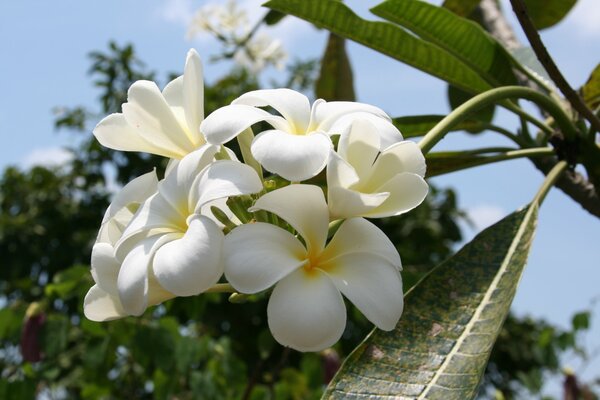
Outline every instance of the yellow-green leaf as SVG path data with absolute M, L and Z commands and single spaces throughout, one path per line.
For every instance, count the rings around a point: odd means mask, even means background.
M 345 39 L 335 34 L 330 33 L 326 49 L 323 57 L 321 61 L 320 73 L 315 86 L 315 93 L 317 98 L 321 98 L 327 101 L 355 101 L 355 95 L 352 70 L 346 50 Z
M 576 3 L 578 0 L 524 0 L 529 15 L 537 29 L 541 30 L 552 26 L 558 23 L 566 16 Z
M 535 230 L 538 204 L 533 204 L 523 210 L 515 212 L 481 233 L 454 256 L 437 267 L 405 296 L 405 312 L 395 330 L 388 332 L 374 330 L 360 346 L 350 355 L 326 390 L 323 399 L 429 399 L 462 400 L 474 398 L 494 343 L 507 315 L 526 261 Z
M 402 134 L 404 138 L 409 138 L 423 136 L 445 117 L 445 115 L 417 115 L 413 116 L 406 116 L 393 118 L 392 121 Z M 451 127 L 451 131 L 458 131 L 462 130 L 473 131 L 479 131 L 486 128 L 485 126 L 481 121 L 477 120 L 467 119 L 456 124 Z
M 480 2 L 482 0 L 445 0 L 441 7 L 443 7 L 462 17 L 467 17 L 473 12 Z
M 581 89 L 582 96 L 584 101 L 590 108 L 594 109 L 600 105 L 600 64 L 598 64 L 591 74 L 584 86 Z
M 492 88 L 479 74 L 462 61 L 438 46 L 418 38 L 399 27 L 386 22 L 370 21 L 361 18 L 341 2 L 334 0 L 272 0 L 267 2 L 265 6 L 275 10 L 296 16 L 328 30 L 342 37 L 355 41 L 446 81 L 467 91 L 478 93 Z

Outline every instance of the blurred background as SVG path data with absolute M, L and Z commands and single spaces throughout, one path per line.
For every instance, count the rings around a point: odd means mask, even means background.
M 229 103 L 243 92 L 259 88 L 290 87 L 314 99 L 318 94 L 330 100 L 353 99 L 380 107 L 393 117 L 450 112 L 446 83 L 354 43 L 329 38 L 329 33 L 292 17 L 262 21 L 267 12 L 256 0 L 220 2 L 180 0 L 79 2 L 25 0 L 0 3 L 0 74 L 4 88 L 0 101 L 0 208 L 0 399 L 126 398 L 289 399 L 317 398 L 340 362 L 372 327 L 353 307 L 344 339 L 333 349 L 317 354 L 300 354 L 283 348 L 273 341 L 266 325 L 264 298 L 241 305 L 228 304 L 226 296 L 214 294 L 174 300 L 148 311 L 144 317 L 100 324 L 84 319 L 81 302 L 92 282 L 89 272 L 89 252 L 112 193 L 130 180 L 164 161 L 138 153 L 119 153 L 100 147 L 90 132 L 103 115 L 119 111 L 131 82 L 140 79 L 156 80 L 160 87 L 182 72 L 187 50 L 195 47 L 203 58 L 206 88 L 205 114 Z M 561 398 L 567 374 L 596 391 L 600 374 L 599 282 L 600 223 L 560 191 L 553 189 L 541 210 L 537 236 L 510 315 L 493 353 L 481 393 L 484 399 L 501 392 L 505 398 Z M 404 262 L 405 288 L 487 226 L 530 201 L 544 177 L 528 160 L 522 159 L 432 178 L 432 192 L 427 202 L 408 215 L 380 223 L 397 246 Z M 595 0 L 580 0 L 561 22 L 541 32 L 551 54 L 573 87 L 581 87 L 598 61 L 600 37 L 600 8 Z M 333 93 L 323 86 L 323 58 L 328 45 L 341 50 L 350 72 L 344 76 L 346 90 Z M 498 135 L 451 133 L 435 150 L 509 145 Z M 519 121 L 507 112 L 496 110 L 494 124 L 515 130 Z M 367 10 L 378 2 L 355 0 L 346 3 L 361 16 L 376 20 Z M 521 41 L 525 42 L 507 4 L 503 0 L 502 7 Z

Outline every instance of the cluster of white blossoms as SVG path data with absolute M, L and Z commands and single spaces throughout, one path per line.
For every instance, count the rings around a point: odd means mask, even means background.
M 279 343 L 301 351 L 318 351 L 333 345 L 341 337 L 347 321 L 343 295 L 380 329 L 393 330 L 404 310 L 399 252 L 382 231 L 365 219 L 399 215 L 421 204 L 427 193 L 424 158 L 417 144 L 404 140 L 383 110 L 362 103 L 317 101 L 311 105 L 304 95 L 287 89 L 257 90 L 244 95 L 203 119 L 203 72 L 198 54 L 190 49 L 182 76 L 169 83 L 162 92 L 153 82 L 137 81 L 131 87 L 121 112 L 107 116 L 96 127 L 93 134 L 105 146 L 118 150 L 147 152 L 171 158 L 162 181 L 153 171 L 134 179 L 118 193 L 105 214 L 92 254 L 91 267 L 95 284 L 85 297 L 84 312 L 90 320 L 101 321 L 142 314 L 148 307 L 178 296 L 195 296 L 226 280 L 236 292 L 247 294 L 271 291 L 266 312 L 271 333 Z M 237 137 L 245 164 L 225 144 Z M 253 127 L 270 127 L 254 136 Z M 262 107 L 271 107 L 277 114 L 268 112 Z

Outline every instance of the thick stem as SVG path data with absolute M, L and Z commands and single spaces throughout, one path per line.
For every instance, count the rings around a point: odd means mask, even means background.
M 472 98 L 454 110 L 427 133 L 419 143 L 423 153 L 427 153 L 431 148 L 449 132 L 450 128 L 465 118 L 472 113 L 488 105 L 511 98 L 523 98 L 534 102 L 541 106 L 552 115 L 566 137 L 573 138 L 578 135 L 578 131 L 573 125 L 568 117 L 557 103 L 549 97 L 533 89 L 517 86 L 508 86 L 492 89 L 480 94 Z
M 551 187 L 555 184 L 560 177 L 562 173 L 566 170 L 568 166 L 567 162 L 563 160 L 558 162 L 552 169 L 548 174 L 542 185 L 534 198 L 533 202 L 536 203 L 540 206 L 544 200 Z
M 600 130 L 600 120 L 586 105 L 582 99 L 577 93 L 569 84 L 556 65 L 544 45 L 539 34 L 527 12 L 527 8 L 522 0 L 511 0 L 512 7 L 538 59 L 542 64 L 554 82 L 575 109 L 595 127 L 595 129 Z

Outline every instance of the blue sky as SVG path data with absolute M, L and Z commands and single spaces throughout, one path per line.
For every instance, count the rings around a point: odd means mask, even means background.
M 14 163 L 23 166 L 60 159 L 65 156 L 60 147 L 75 143 L 76 137 L 66 132 L 54 132 L 52 107 L 83 105 L 95 107 L 97 94 L 86 72 L 89 66 L 87 55 L 92 50 L 103 50 L 111 38 L 121 44 L 133 42 L 140 58 L 163 77 L 166 72 L 181 71 L 187 50 L 194 46 L 206 61 L 216 50 L 216 43 L 206 36 L 188 40 L 185 35 L 190 13 L 202 5 L 203 1 L 181 0 L 106 0 L 102 2 L 21 0 L 0 2 L 0 75 L 3 79 L 3 93 L 0 97 L 0 134 L 4 144 L 0 149 L 0 168 Z M 542 317 L 562 326 L 568 326 L 572 313 L 588 308 L 591 298 L 600 295 L 600 221 L 590 216 L 560 191 L 553 189 L 541 210 L 537 236 L 513 306 L 515 313 Z M 349 44 L 359 100 L 379 106 L 393 116 L 447 112 L 445 83 L 356 44 Z M 436 184 L 453 186 L 458 190 L 460 206 L 468 210 L 480 229 L 528 202 L 544 178 L 528 161 L 513 161 L 459 173 L 435 179 Z M 595 0 L 579 0 L 578 4 L 565 20 L 555 27 L 543 32 L 543 38 L 559 66 L 574 87 L 582 85 L 600 59 L 600 8 Z M 296 19 L 289 18 L 268 34 L 282 40 L 291 57 L 318 57 L 324 48 L 325 34 Z M 454 134 L 439 145 L 442 149 L 508 145 L 502 139 Z M 589 335 L 591 348 L 600 346 L 600 314 L 596 306 L 593 333 Z M 205 63 L 206 79 L 210 81 L 222 74 L 224 65 Z M 258 8 L 259 0 L 239 1 L 255 19 L 264 12 Z M 515 127 L 515 119 L 506 112 L 498 112 L 496 122 L 507 127 Z M 348 2 L 363 14 L 376 1 Z M 599 374 L 600 364 L 598 360 L 586 370 L 587 376 Z M 277 76 L 277 72 L 269 71 L 268 76 Z M 471 236 L 476 232 L 466 231 Z

